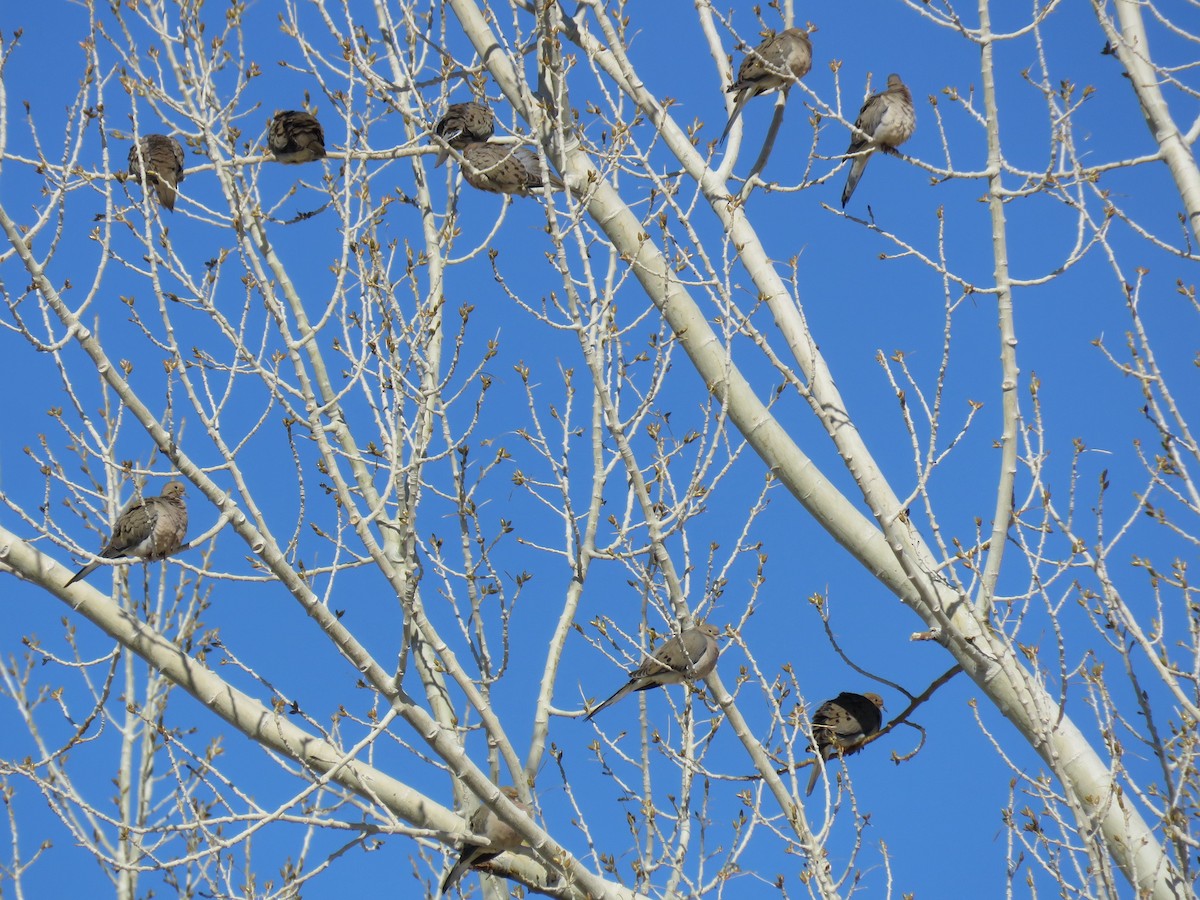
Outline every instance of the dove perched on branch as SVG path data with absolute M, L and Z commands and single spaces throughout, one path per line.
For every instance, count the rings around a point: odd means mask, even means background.
M 897 147 L 911 137 L 916 127 L 915 112 L 910 91 L 897 73 L 888 76 L 886 89 L 870 96 L 862 106 L 854 126 L 854 133 L 846 156 L 855 154 L 841 200 L 842 208 L 847 205 L 874 151 L 894 152 Z
M 161 495 L 143 498 L 130 504 L 117 518 L 112 535 L 99 554 L 102 559 L 115 559 L 123 557 L 135 557 L 147 560 L 162 559 L 178 551 L 183 543 L 188 524 L 187 508 L 183 500 L 184 487 L 180 482 L 172 481 L 165 486 Z M 100 565 L 99 560 L 93 560 L 76 573 L 63 587 L 67 587 L 86 577 Z
M 689 682 L 708 675 L 716 665 L 719 649 L 715 638 L 720 633 L 718 627 L 705 623 L 699 623 L 667 641 L 637 669 L 630 672 L 629 681 L 610 697 L 588 713 L 585 718 L 589 720 L 602 710 L 632 693 L 663 685 Z
M 811 69 L 812 52 L 811 41 L 806 31 L 795 28 L 789 28 L 769 38 L 747 54 L 739 68 L 737 78 L 725 91 L 736 94 L 732 113 L 717 143 L 724 142 L 733 124 L 748 101 L 755 96 L 774 90 L 786 88 L 807 74 Z
M 493 136 L 495 119 L 493 111 L 489 106 L 475 101 L 451 104 L 435 125 L 434 133 L 441 138 L 452 148 L 461 151 L 471 143 L 486 142 Z M 445 146 L 439 150 L 434 167 L 441 166 L 449 156 L 449 152 Z
M 468 183 L 477 189 L 490 192 L 526 196 L 530 195 L 531 190 L 546 187 L 542 180 L 542 172 L 538 155 L 530 148 L 516 144 L 475 142 L 467 145 L 461 151 L 464 161 L 462 167 L 463 176 Z M 564 189 L 564 184 L 555 174 L 549 173 L 548 187 L 555 189 Z
M 451 887 L 470 869 L 495 859 L 503 852 L 515 850 L 521 846 L 523 841 L 519 834 L 497 816 L 485 805 L 481 805 L 468 820 L 471 832 L 488 838 L 489 844 L 481 845 L 468 842 L 464 843 L 460 856 L 442 881 L 439 893 L 443 894 Z M 502 793 L 528 815 L 533 815 L 530 807 L 520 799 L 515 787 L 506 786 L 499 789 Z
M 819 758 L 814 764 L 805 795 L 811 795 L 826 761 L 838 755 L 851 755 L 859 749 L 865 740 L 879 731 L 882 723 L 883 700 L 879 695 L 872 693 L 860 694 L 842 691 L 835 699 L 825 701 L 812 716 L 813 743 L 809 748 L 817 753 Z
M 184 166 L 185 158 L 183 149 L 175 137 L 159 134 L 143 135 L 130 149 L 128 156 L 129 175 L 145 186 L 154 186 L 160 205 L 172 212 L 176 198 L 176 186 L 184 180 Z
M 282 111 L 276 113 L 270 122 L 268 136 L 269 147 L 278 162 L 289 164 L 299 164 L 314 161 L 326 156 L 322 126 L 314 116 L 305 111 Z

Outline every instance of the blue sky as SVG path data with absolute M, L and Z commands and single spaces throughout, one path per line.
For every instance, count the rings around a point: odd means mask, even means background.
M 896 399 L 875 357 L 901 352 L 925 389 L 941 361 L 946 298 L 942 281 L 916 258 L 881 259 L 899 248 L 865 224 L 868 204 L 877 226 L 935 258 L 942 226 L 950 269 L 987 287 L 994 267 L 984 180 L 965 178 L 932 185 L 929 173 L 895 158 L 873 158 L 844 218 L 836 211 L 845 172 L 803 190 L 758 191 L 749 202 L 751 220 L 782 273 L 794 257 L 803 313 L 862 434 L 899 495 L 913 489 L 912 453 Z M 518 432 L 532 426 L 517 363 L 530 365 L 538 416 L 566 408 L 561 369 L 574 369 L 576 425 L 587 427 L 590 408 L 585 368 L 574 336 L 527 316 L 504 296 L 485 253 L 448 274 L 446 330 L 453 335 L 462 303 L 475 306 L 463 336 L 466 360 L 497 339 L 498 354 L 483 367 L 494 382 L 469 440 L 474 466 L 503 446 L 515 456 L 480 488 L 485 522 L 515 524 L 492 557 L 512 618 L 512 662 L 491 697 L 523 756 L 546 647 L 572 573 L 561 559 L 536 547 L 562 543 L 562 522 L 512 482 L 512 471 L 549 478 Z M 961 674 L 915 715 L 927 739 L 914 759 L 894 764 L 917 740 L 902 728 L 851 761 L 858 811 L 869 816 L 862 863 L 865 896 L 915 891 L 918 897 L 962 897 L 965 873 L 978 897 L 1003 892 L 1010 774 L 974 721 L 979 689 Z M 1044 424 L 1047 478 L 1057 502 L 1068 498 L 1073 439 L 1083 440 L 1077 509 L 1082 534 L 1091 534 L 1101 472 L 1108 472 L 1108 514 L 1123 521 L 1145 481 L 1132 442 L 1155 449 L 1137 383 L 1103 361 L 1096 339 L 1120 352 L 1129 323 L 1124 292 L 1100 247 L 1059 277 L 1015 293 L 1022 412 L 1031 424 L 1030 379 L 1036 374 Z M 810 707 L 843 690 L 878 690 L 897 713 L 905 699 L 850 670 L 830 646 L 808 597 L 826 595 L 837 640 L 854 663 L 917 694 L 952 664 L 937 645 L 908 640 L 924 626 L 777 487 L 749 533 L 769 558 L 742 639 L 769 678 L 789 664 Z M 946 165 L 930 96 L 936 99 L 956 169 L 979 172 L 987 162 L 984 131 L 944 91 L 979 99 L 979 48 L 896 2 L 811 7 L 815 64 L 804 85 L 827 103 L 835 100 L 834 60 L 845 114 L 852 119 L 866 88 L 898 70 L 912 89 L 920 124 L 904 152 L 935 167 Z M 280 585 L 216 580 L 204 621 L 244 663 L 324 724 L 342 706 L 361 716 L 373 704 L 355 672 Z M 999 463 L 999 344 L 994 299 L 951 290 L 953 337 L 941 447 L 979 401 L 978 420 L 930 485 L 943 535 L 969 544 L 991 525 Z M 551 834 L 594 867 L 571 803 L 582 808 L 593 840 L 630 884 L 629 804 L 590 747 L 598 735 L 630 731 L 622 746 L 634 757 L 639 700 L 629 699 L 588 723 L 556 718 L 549 735 L 573 792 L 568 796 L 552 758 L 538 775 L 537 796 Z M 1051 82 L 1095 88 L 1073 118 L 1075 140 L 1088 164 L 1147 154 L 1155 149 L 1133 96 L 1090 11 L 1057 10 L 1041 32 Z M 9 154 L 33 155 L 22 100 L 50 158 L 81 77 L 87 15 L 73 3 L 23 7 L 24 36 L 6 71 Z M 715 138 L 725 120 L 724 94 L 689 3 L 663 3 L 630 10 L 631 61 L 682 124 L 703 119 L 702 144 Z M 44 499 L 42 477 L 22 449 L 45 438 L 60 460 L 73 456 L 48 407 L 64 404 L 53 362 L 6 329 L 0 365 L 11 385 L 11 429 L 0 440 L 2 490 L 29 509 L 45 501 L 61 526 L 85 547 L 100 539 L 63 507 L 61 486 Z M 1166 253 L 1117 223 L 1110 236 L 1125 281 L 1147 268 L 1141 307 L 1163 370 L 1178 379 L 1177 398 L 1194 406 L 1194 317 L 1174 285 L 1194 278 L 1194 261 Z M 332 150 L 350 144 L 334 105 L 311 78 L 276 64 L 305 65 L 265 4 L 247 11 L 251 55 L 263 71 L 239 101 L 245 139 L 256 139 L 273 108 L 297 108 L 310 91 Z M 688 600 L 703 609 L 710 543 L 721 566 L 764 482 L 763 464 L 747 449 L 671 549 L 677 567 L 691 566 Z M 231 404 L 221 424 L 237 436 L 262 414 L 268 422 L 237 457 L 278 538 L 296 530 L 298 477 L 274 407 L 251 391 Z M 1004 158 L 1020 171 L 1043 172 L 1052 144 L 1044 103 L 1036 88 L 1038 48 L 1029 36 L 996 47 Z M 13 778 L 25 855 L 44 837 L 55 844 L 25 877 L 29 896 L 105 892 L 107 883 L 26 782 Z M 134 361 L 134 383 L 157 409 L 167 396 L 159 352 L 150 350 L 118 297 L 133 297 L 139 315 L 155 316 L 153 289 L 128 268 L 111 263 L 93 310 L 112 357 Z M 1058 268 L 1076 240 L 1076 215 L 1051 196 L 1033 196 L 1006 204 L 1011 275 L 1033 281 Z M 561 290 L 539 200 L 517 200 L 494 241 L 497 270 L 528 304 Z M 305 897 L 409 896 L 416 844 L 394 835 L 373 852 L 351 851 L 305 888 Z M 311 314 L 328 303 L 344 229 L 329 209 L 309 220 L 268 229 Z M 400 643 L 400 606 L 380 576 L 366 567 L 337 577 L 329 602 L 378 661 L 393 666 Z M 221 736 L 226 768 L 268 809 L 299 789 L 269 758 L 180 694 L 168 712 L 173 726 L 197 729 L 196 747 Z M 50 595 L 13 579 L 6 584 L 5 661 L 23 654 L 22 638 L 33 633 L 67 656 L 60 619 L 77 625 L 82 658 L 99 657 L 111 644 Z M 1181 204 L 1164 165 L 1150 164 L 1104 176 L 1114 203 L 1169 243 L 1184 246 L 1176 216 Z M 732 780 L 714 780 L 704 845 L 688 861 L 728 851 L 749 761 L 723 728 L 704 764 Z M 76 303 L 93 278 L 98 252 L 87 236 L 104 196 L 83 188 L 65 202 L 65 236 L 49 275 L 56 285 L 71 279 Z M 558 672 L 555 707 L 574 710 L 617 689 L 623 671 L 575 635 Z M 787 876 L 789 896 L 802 896 L 802 860 L 762 833 L 739 862 L 744 873 L 708 896 L 766 897 L 775 874 Z M 597 562 L 588 578 L 577 625 L 604 615 L 635 633 L 644 598 L 617 563 Z M 787 394 L 777 415 L 807 454 L 862 509 L 861 495 L 806 404 Z M 812 138 L 805 93 L 795 89 L 764 178 L 796 186 Z M 340 162 L 298 168 L 260 167 L 263 197 L 281 203 L 279 218 L 321 206 L 320 177 Z M 175 248 L 194 271 L 234 238 L 185 202 L 163 219 Z M 676 437 L 703 426 L 704 387 L 678 349 L 660 403 Z M 1092 649 L 1120 669 L 1064 580 L 1055 586 L 1070 668 Z M 407 750 L 388 743 L 375 763 L 452 806 L 450 780 Z M 487 237 L 502 200 L 461 188 L 455 256 Z M 300 828 L 277 825 L 255 838 L 253 869 L 264 880 L 300 851 Z M 19 220 L 41 201 L 42 180 L 28 165 L 5 160 L 0 201 Z M 424 604 L 459 660 L 470 659 L 430 561 L 424 558 Z M 1120 558 L 1154 555 L 1160 568 L 1187 547 L 1151 524 L 1136 520 Z M 744 616 L 757 560 L 745 552 L 710 617 L 723 624 Z M 1039 647 L 1052 692 L 1059 690 L 1053 625 L 1035 601 L 1022 621 L 1020 641 Z M 1043 765 L 998 713 L 981 699 L 978 714 L 1016 765 L 1038 773 Z M 109 728 L 87 749 L 94 803 L 110 796 L 116 736 Z M 334 523 L 308 441 L 297 440 L 309 520 Z M 773 112 L 773 97 L 748 105 L 736 175 L 750 167 Z M 105 129 L 128 132 L 128 98 L 116 83 L 117 60 L 104 48 Z M 380 228 L 381 239 L 420 247 L 419 221 L 408 204 L 395 203 Z M 373 168 L 373 196 L 414 191 L 412 166 L 404 159 Z M 14 761 L 33 751 L 9 702 L 0 708 L 0 756 Z M 458 540 L 451 506 L 431 496 L 422 509 L 421 536 Z M 235 576 L 249 574 L 248 549 L 228 531 L 217 540 L 214 567 Z M 765 399 L 781 379 L 740 339 L 734 357 Z M 217 292 L 219 308 L 262 316 L 230 266 Z M 185 450 L 203 465 L 217 462 L 194 414 L 181 408 Z M 212 328 L 196 311 L 170 310 L 184 345 L 214 340 Z M 595 87 L 581 65 L 571 85 L 585 134 L 598 142 L 601 126 L 585 112 Z M 843 809 L 828 840 L 830 860 L 844 863 L 854 837 L 851 812 Z M 722 250 L 720 225 L 701 203 L 689 221 L 716 256 Z M 631 279 L 618 296 L 619 320 L 627 326 L 650 304 Z M 369 140 L 375 150 L 404 143 L 402 123 L 394 116 L 373 124 Z M 644 698 L 670 747 L 680 738 L 661 691 Z M 212 172 L 195 172 L 182 192 L 221 209 Z M 1010 546 L 1000 592 L 1025 591 L 1029 572 Z M 307 565 L 329 563 L 329 549 L 304 526 L 296 536 Z M 844 126 L 825 120 L 817 153 L 835 157 L 849 140 Z M 117 453 L 148 462 L 149 440 L 128 422 Z M 1095 740 L 1084 688 L 1073 682 L 1067 712 Z M 1152 604 L 1145 577 L 1131 568 L 1117 573 L 1132 603 Z M 675 767 L 651 748 L 659 804 L 666 804 Z M 626 336 L 631 357 L 661 325 L 654 312 Z M 752 683 L 738 697 L 750 722 L 769 727 Z M 729 646 L 719 665 L 731 691 L 746 655 Z M 192 534 L 208 529 L 217 517 L 192 491 Z M 1187 46 L 1154 33 L 1160 59 L 1187 62 Z M 270 693 L 232 665 L 220 673 L 269 704 Z M 647 208 L 640 183 L 626 175 L 619 187 L 640 214 Z M 732 294 L 748 309 L 754 286 L 735 265 Z M 28 277 L 6 258 L 0 272 L 11 296 Z M 996 30 L 1022 26 L 1029 12 L 994 10 Z M 617 473 L 606 498 L 613 512 L 625 508 L 624 476 Z M 1128 765 L 1152 778 L 1154 758 L 1133 746 Z M 452 166 L 431 174 L 435 203 L 443 203 Z M 446 864 L 428 851 L 419 877 L 435 881 Z M 347 839 L 343 833 L 317 836 L 317 860 Z M 572 444 L 572 462 L 585 472 L 591 450 L 586 438 Z M 79 369 L 78 389 L 97 407 L 96 378 Z M 93 128 L 83 163 L 98 166 L 102 142 Z M 451 409 L 452 427 L 465 428 L 474 400 Z M 79 687 L 73 676 L 47 666 L 37 676 Z M 113 138 L 108 152 L 119 170 L 129 143 Z M 43 709 L 45 732 L 66 734 L 68 726 Z M 466 749 L 482 765 L 487 752 L 477 731 Z M 514 119 L 488 84 L 504 132 Z M 744 36 L 758 31 L 748 12 L 732 16 Z M 661 173 L 674 167 L 660 147 L 650 158 Z M 476 396 L 465 366 L 452 383 Z M 410 311 L 401 264 L 396 301 Z M 317 41 L 320 25 L 307 7 L 301 16 Z M 1045 872 L 1031 870 L 1041 896 L 1051 888 Z M 585 476 L 571 487 L 575 502 L 586 503 Z M 1175 113 L 1188 125 L 1195 108 L 1179 100 Z M 1115 675 L 1109 689 L 1127 699 L 1129 685 Z M 70 566 L 68 554 L 44 541 L 40 547 Z M 398 742 L 424 746 L 397 723 Z M 1030 480 L 1022 468 L 1016 493 L 1024 501 Z M 24 535 L 26 525 L 7 513 L 4 525 Z M 448 91 L 451 102 L 470 97 L 461 83 Z M 818 159 L 812 173 L 825 174 L 838 163 Z M 618 767 L 618 777 L 640 783 L 633 767 Z M 878 844 L 888 848 L 890 877 L 879 861 Z M 513 581 L 523 571 L 534 577 L 519 593 Z M 422 89 L 437 110 L 440 85 Z M 154 113 L 138 106 L 143 131 Z M 820 800 L 805 808 L 819 824 Z M 754 321 L 770 331 L 765 307 Z

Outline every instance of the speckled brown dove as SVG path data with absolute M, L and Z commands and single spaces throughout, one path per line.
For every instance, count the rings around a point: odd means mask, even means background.
M 488 141 L 494 134 L 494 112 L 489 106 L 475 101 L 451 104 L 435 126 L 434 133 L 445 141 L 452 148 L 461 151 L 469 144 Z M 434 167 L 442 165 L 449 156 L 449 151 L 445 146 L 439 150 Z
M 159 134 L 143 135 L 138 142 L 131 147 L 128 156 L 129 175 L 144 185 L 148 183 L 154 187 L 160 204 L 168 210 L 173 211 L 176 198 L 176 186 L 184 180 L 184 166 L 185 158 L 183 149 L 175 137 Z M 146 177 L 142 175 L 142 164 L 144 160 Z
M 163 559 L 179 550 L 183 543 L 188 524 L 187 508 L 183 499 L 184 485 L 173 480 L 165 486 L 161 495 L 149 497 L 132 502 L 117 518 L 112 535 L 99 554 L 103 559 L 115 559 L 123 557 L 135 557 L 147 560 Z M 72 577 L 63 587 L 69 586 L 86 577 L 101 564 L 94 559 Z
M 812 56 L 811 40 L 805 30 L 790 28 L 772 36 L 748 53 L 741 63 L 736 80 L 725 91 L 736 95 L 732 112 L 718 143 L 723 143 L 736 119 L 749 99 L 767 92 L 787 87 L 810 72 Z
M 888 77 L 886 90 L 870 95 L 862 106 L 855 124 L 855 131 L 846 155 L 859 154 L 852 159 L 852 165 L 841 199 L 842 208 L 846 207 L 875 149 L 890 152 L 911 137 L 916 127 L 915 111 L 910 92 L 898 74 L 892 73 Z
M 467 145 L 461 151 L 464 158 L 462 169 L 465 180 L 475 188 L 488 192 L 528 196 L 533 189 L 545 187 L 542 181 L 540 162 L 536 153 L 530 148 L 516 144 L 475 142 Z M 555 189 L 564 189 L 563 181 L 551 172 L 548 186 Z
M 522 839 L 518 833 L 498 817 L 485 805 L 481 805 L 472 815 L 469 821 L 470 830 L 489 839 L 490 845 L 464 843 L 460 856 L 442 881 L 439 893 L 443 894 L 451 887 L 470 869 L 494 859 L 504 852 L 514 850 L 522 846 Z M 533 815 L 530 807 L 520 799 L 515 788 L 505 786 L 499 790 L 528 815 Z
M 812 716 L 813 744 L 808 748 L 817 752 L 820 758 L 814 762 L 805 795 L 811 795 L 823 768 L 823 761 L 827 761 L 838 755 L 849 755 L 855 752 L 867 738 L 877 733 L 881 728 L 884 702 L 879 695 L 872 693 L 860 694 L 842 691 L 837 697 L 822 704 Z
M 610 697 L 587 714 L 585 718 L 589 720 L 602 710 L 636 691 L 643 691 L 657 686 L 687 682 L 704 677 L 712 671 L 717 661 L 719 650 L 716 639 L 720 629 L 710 624 L 700 623 L 683 631 L 681 635 L 672 637 L 638 668 L 630 672 L 629 681 Z
M 270 123 L 268 137 L 269 147 L 277 161 L 287 164 L 299 164 L 314 161 L 325 157 L 326 153 L 322 126 L 314 116 L 305 111 L 282 111 L 275 114 Z

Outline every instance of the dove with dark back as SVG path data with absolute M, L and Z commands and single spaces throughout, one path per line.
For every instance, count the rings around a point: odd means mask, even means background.
M 711 624 L 699 623 L 667 641 L 638 668 L 629 673 L 629 681 L 610 697 L 588 713 L 585 718 L 589 720 L 602 710 L 624 698 L 631 693 L 663 685 L 690 682 L 708 675 L 715 667 L 719 652 L 716 638 L 720 630 Z
M 451 104 L 435 125 L 434 133 L 441 138 L 452 148 L 461 152 L 468 144 L 486 142 L 494 135 L 495 116 L 492 109 L 487 105 L 474 101 Z M 441 166 L 449 156 L 449 151 L 445 146 L 439 150 L 434 167 Z
M 828 761 L 838 755 L 850 755 L 856 752 L 867 739 L 878 732 L 882 724 L 883 699 L 875 693 L 858 694 L 851 692 L 842 692 L 837 697 L 822 704 L 812 717 L 813 744 L 808 748 L 819 754 L 820 760 L 814 762 L 805 795 L 811 795 L 823 768 L 823 761 Z
M 463 176 L 468 183 L 477 189 L 494 193 L 528 196 L 532 190 L 547 187 L 560 190 L 564 188 L 563 182 L 554 174 L 550 173 L 548 183 L 543 184 L 539 157 L 531 148 L 517 144 L 473 142 L 467 145 L 461 151 L 464 161 L 462 167 Z
M 876 150 L 891 152 L 911 137 L 916 128 L 915 113 L 911 93 L 898 74 L 888 75 L 887 88 L 868 97 L 861 109 L 855 124 L 855 131 L 846 155 L 855 154 L 841 200 L 842 208 L 847 205 L 866 167 L 867 163 Z
M 523 843 L 521 836 L 510 826 L 504 822 L 485 805 L 480 805 L 469 819 L 469 828 L 473 833 L 487 837 L 490 843 L 486 845 L 464 843 L 460 856 L 442 881 L 439 894 L 445 894 L 468 870 L 493 860 L 504 852 L 517 850 Z M 522 801 L 514 787 L 508 786 L 499 789 L 502 793 L 528 815 L 532 816 L 532 811 L 527 803 Z
M 322 126 L 313 115 L 305 111 L 282 111 L 275 114 L 270 123 L 268 134 L 269 148 L 277 161 L 286 164 L 301 164 L 317 160 L 326 156 Z
M 177 193 L 176 186 L 184 180 L 184 166 L 185 158 L 183 148 L 174 137 L 160 134 L 143 135 L 130 149 L 128 156 L 128 174 L 144 186 L 148 184 L 154 187 L 160 205 L 173 212 Z
M 739 67 L 737 78 L 725 91 L 736 95 L 732 113 L 717 143 L 723 143 L 746 103 L 755 96 L 787 87 L 810 72 L 812 57 L 811 39 L 803 29 L 789 28 L 769 38 L 748 53 Z
M 148 497 L 132 502 L 117 518 L 112 535 L 99 554 L 102 559 L 117 559 L 123 557 L 134 557 L 146 560 L 163 559 L 177 552 L 183 544 L 188 524 L 187 508 L 183 499 L 184 485 L 173 480 L 165 486 L 161 495 Z M 93 560 L 76 573 L 63 587 L 69 586 L 86 577 L 100 565 L 99 561 Z

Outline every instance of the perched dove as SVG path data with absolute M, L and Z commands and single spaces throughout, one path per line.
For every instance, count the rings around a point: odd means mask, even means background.
M 849 755 L 855 752 L 866 739 L 880 730 L 884 705 L 882 698 L 874 693 L 858 694 L 850 692 L 842 692 L 837 697 L 822 704 L 812 717 L 813 743 L 808 749 L 817 751 L 821 760 L 815 761 L 805 795 L 811 795 L 824 766 L 822 760 L 827 761 L 838 755 Z
M 325 157 L 324 136 L 322 127 L 315 117 L 306 111 L 283 111 L 275 114 L 269 125 L 269 147 L 278 162 L 289 164 L 297 164 L 309 162 Z
M 529 196 L 531 190 L 544 187 L 538 155 L 531 148 L 515 144 L 474 142 L 465 146 L 461 151 L 465 161 L 462 167 L 464 179 L 473 187 L 488 192 Z M 549 177 L 549 188 L 564 189 L 563 181 L 551 173 Z
M 471 143 L 488 141 L 494 133 L 494 113 L 490 107 L 478 102 L 473 101 L 453 104 L 448 107 L 446 112 L 435 125 L 434 133 L 441 138 L 452 148 L 461 151 Z M 449 151 L 443 146 L 438 152 L 435 167 L 442 165 L 449 156 Z
M 444 878 L 439 893 L 444 894 L 470 869 L 494 859 L 504 852 L 514 850 L 521 846 L 522 840 L 518 833 L 500 819 L 486 805 L 482 805 L 470 816 L 469 827 L 473 833 L 487 837 L 491 843 L 487 845 L 465 843 L 458 859 Z M 500 791 L 527 814 L 532 815 L 530 807 L 520 799 L 514 787 L 501 787 Z
M 160 204 L 168 210 L 173 211 L 176 198 L 176 186 L 184 180 L 184 150 L 174 137 L 158 134 L 143 135 L 128 153 L 129 175 L 144 185 L 148 183 L 154 187 Z M 145 164 L 146 177 L 143 177 L 142 160 Z
M 747 54 L 739 68 L 737 78 L 725 91 L 736 95 L 733 110 L 718 143 L 723 143 L 735 121 L 745 105 L 751 98 L 767 92 L 787 87 L 810 72 L 812 55 L 810 38 L 805 30 L 794 28 L 789 28 L 769 38 Z
M 855 131 L 846 155 L 859 154 L 853 158 L 850 172 L 841 198 L 842 208 L 847 205 L 872 154 L 879 148 L 889 153 L 911 137 L 916 127 L 915 112 L 910 91 L 897 73 L 888 75 L 886 90 L 870 95 L 862 106 L 854 126 Z
M 630 680 L 609 698 L 588 713 L 585 718 L 589 720 L 602 710 L 635 691 L 643 691 L 656 686 L 689 682 L 708 675 L 715 666 L 719 651 L 715 638 L 720 633 L 718 628 L 710 624 L 700 623 L 671 638 L 638 668 L 630 672 Z
M 117 518 L 111 537 L 98 555 L 106 560 L 124 557 L 136 557 L 148 560 L 162 559 L 176 552 L 182 546 L 188 525 L 187 509 L 183 500 L 184 486 L 179 482 L 172 481 L 166 485 L 161 495 L 149 497 L 131 503 Z M 100 565 L 97 560 L 86 565 L 63 586 L 68 586 L 86 577 Z

